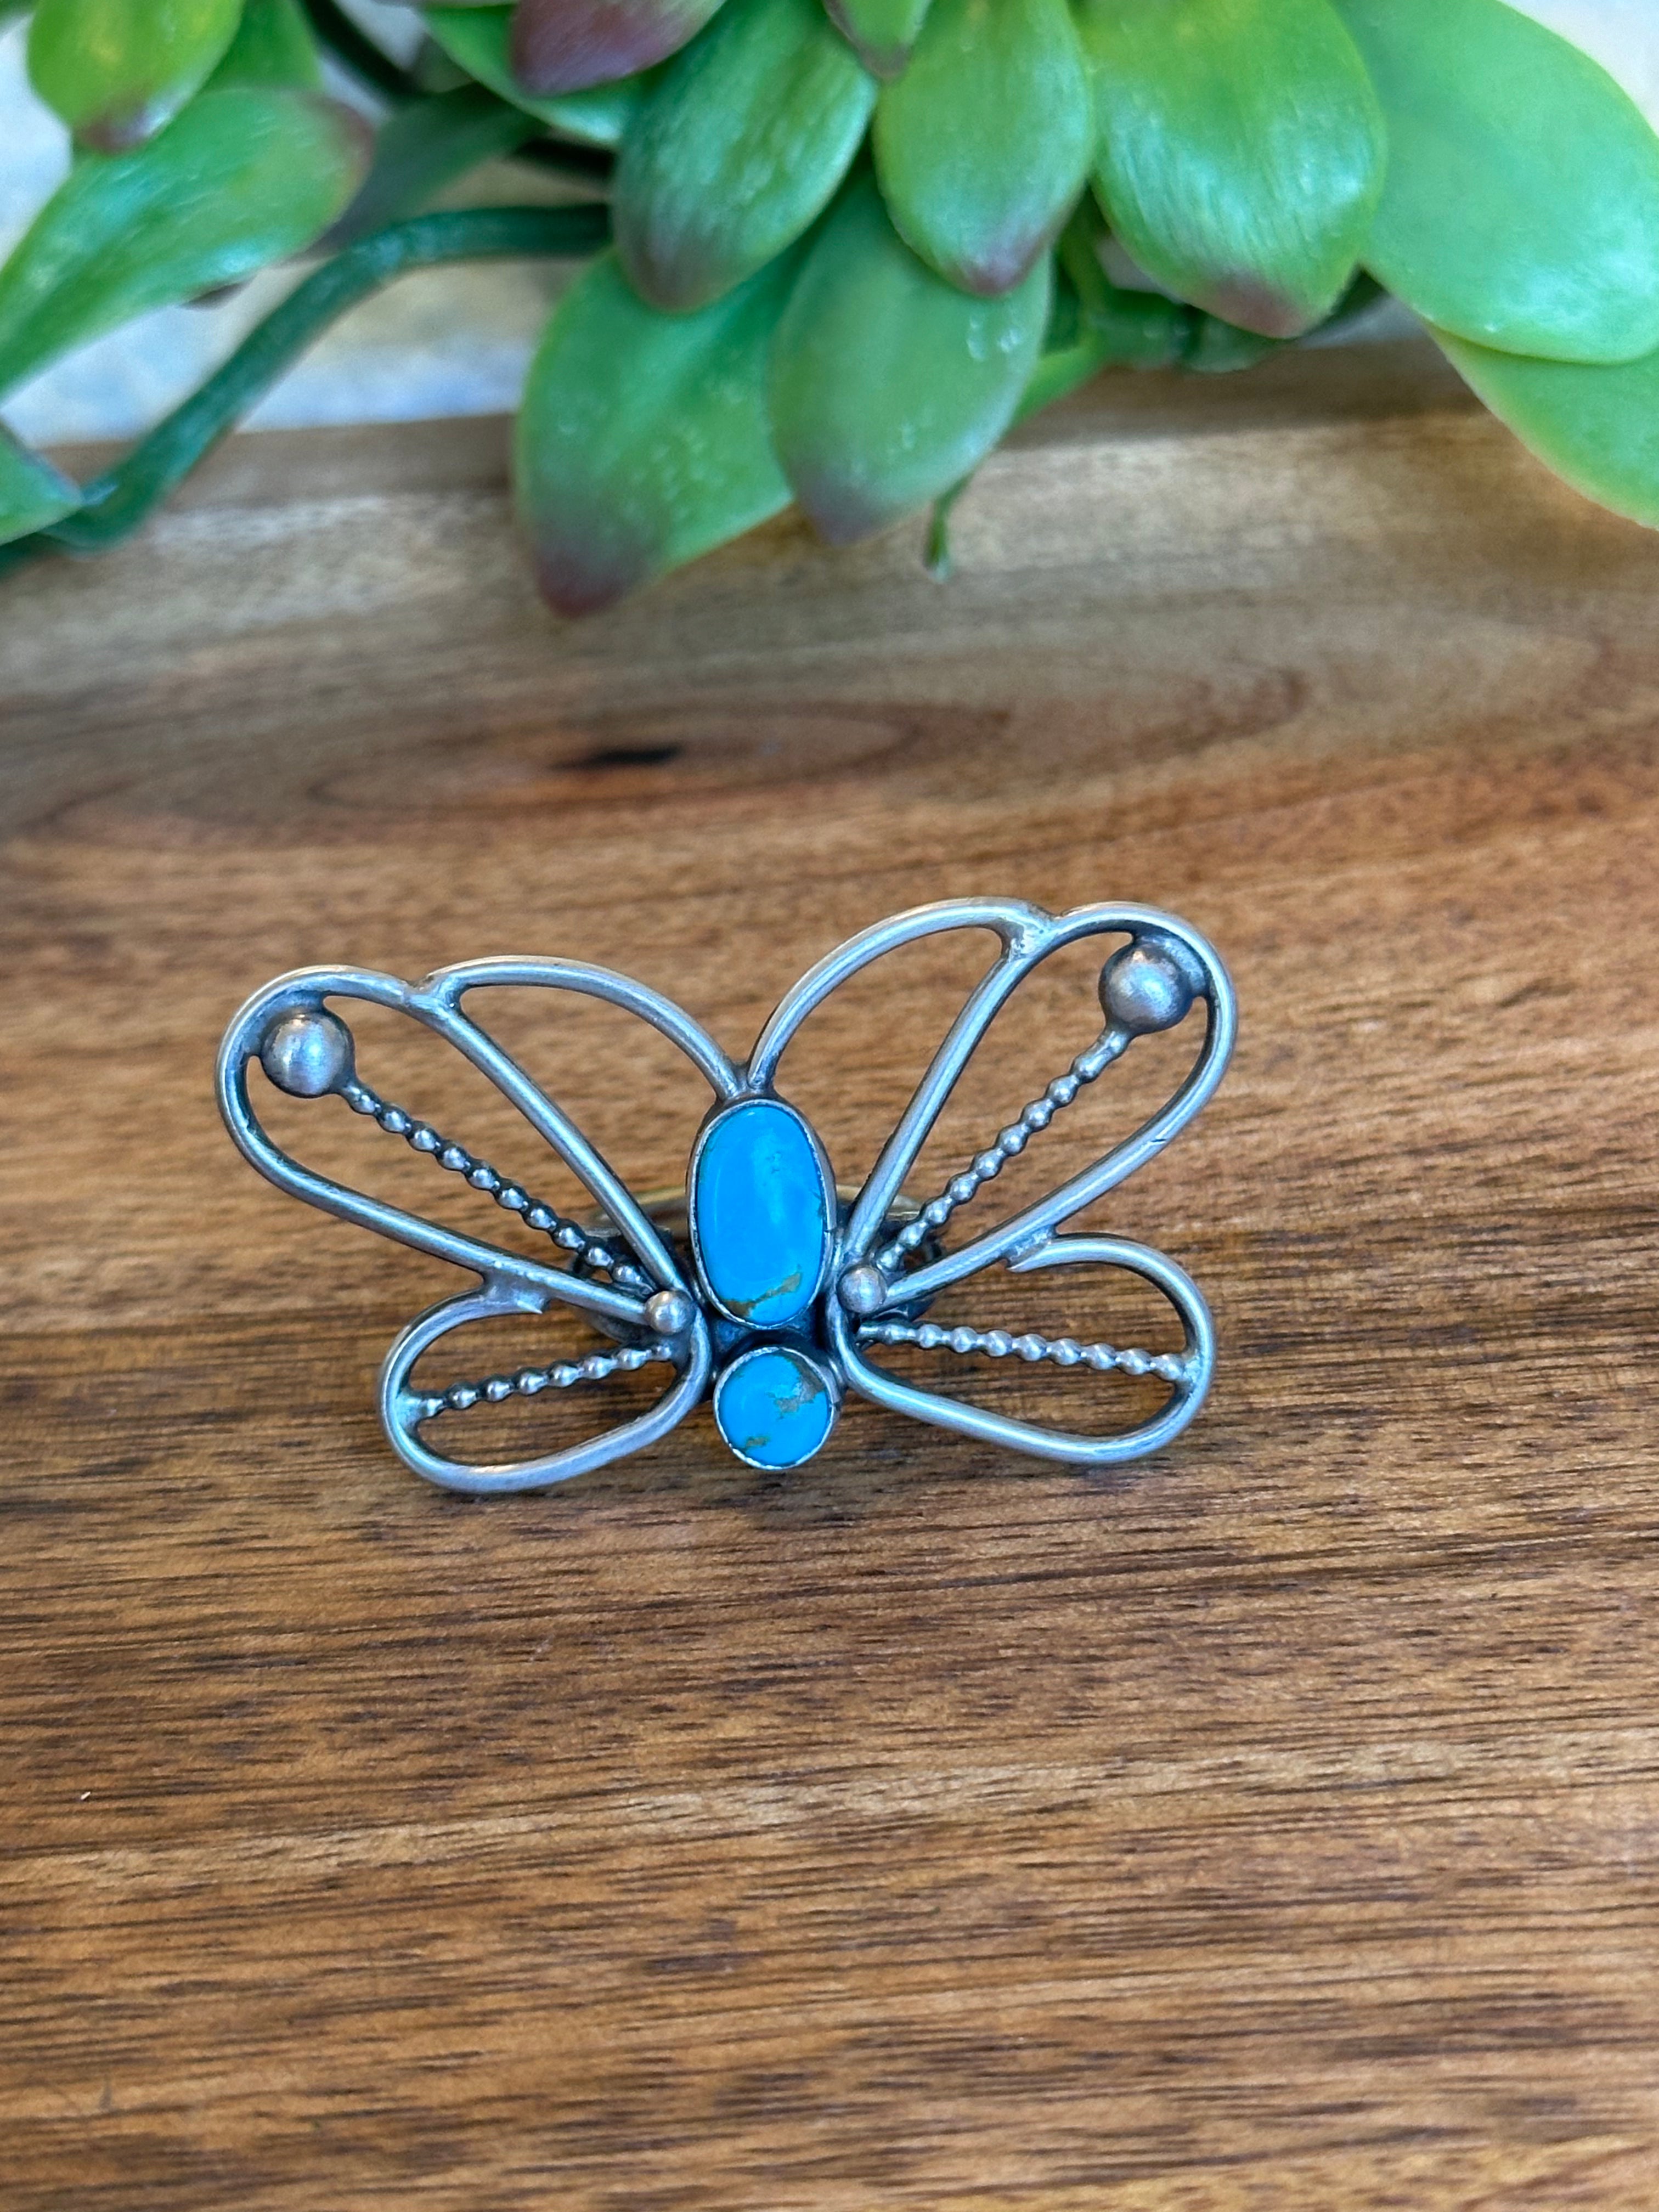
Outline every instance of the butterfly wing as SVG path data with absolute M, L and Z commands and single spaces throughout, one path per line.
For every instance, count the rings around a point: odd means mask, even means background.
M 876 1402 L 930 1423 L 1029 1453 L 1081 1464 L 1108 1465 L 1139 1455 L 1171 1440 L 1194 1417 L 1209 1386 L 1214 1356 L 1213 1329 L 1202 1296 L 1186 1273 L 1159 1253 L 1115 1237 L 1061 1233 L 1065 1224 L 1157 1155 L 1199 1112 L 1221 1079 L 1233 1044 L 1237 1013 L 1230 981 L 1212 947 L 1188 925 L 1151 908 L 1095 904 L 1058 917 L 1022 902 L 975 899 L 941 902 L 890 918 L 841 946 L 789 993 L 763 1033 L 749 1066 L 750 1082 L 771 1082 L 786 1048 L 812 1010 L 861 969 L 908 943 L 954 931 L 990 931 L 1000 947 L 938 1048 L 848 1214 L 837 1267 L 843 1296 L 831 1299 L 827 1324 L 848 1386 Z M 1037 968 L 1066 946 L 1100 937 L 1126 939 L 1102 981 L 1106 1025 L 1097 1040 L 895 1237 L 890 1225 L 929 1134 L 994 1018 Z M 1058 1186 L 952 1251 L 928 1251 L 956 1213 L 1139 1036 L 1175 1025 L 1201 1002 L 1204 1040 L 1184 1079 L 1143 1125 Z M 949 1287 L 1000 1267 L 1024 1277 L 1054 1267 L 1122 1269 L 1153 1285 L 1171 1304 L 1182 1326 L 1182 1352 L 1151 1354 L 1021 1332 L 945 1328 L 923 1317 L 927 1302 Z M 1169 1401 L 1151 1419 L 1127 1430 L 1091 1435 L 1021 1420 L 903 1381 L 870 1356 L 883 1342 L 1154 1376 L 1170 1384 Z
M 220 1108 L 234 1140 L 253 1165 L 277 1187 L 333 1214 L 475 1273 L 479 1287 L 434 1306 L 402 1333 L 388 1353 L 380 1380 L 380 1409 L 390 1442 L 413 1470 L 441 1486 L 477 1494 L 545 1487 L 621 1457 L 665 1435 L 703 1395 L 713 1360 L 708 1329 L 674 1250 L 599 1151 L 464 1006 L 467 993 L 489 987 L 524 986 L 599 999 L 635 1015 L 680 1048 L 720 1100 L 735 1096 L 740 1081 L 729 1060 L 698 1025 L 661 994 L 605 969 L 568 961 L 508 958 L 461 963 L 414 985 L 368 969 L 313 968 L 283 975 L 249 999 L 231 1024 L 221 1048 L 217 1076 Z M 477 1068 L 569 1168 L 615 1231 L 601 1240 L 550 1212 L 454 1146 L 443 1148 L 443 1163 L 550 1234 L 588 1270 L 532 1257 L 436 1224 L 302 1165 L 274 1141 L 254 1112 L 247 1079 L 255 1059 L 301 1097 L 332 1092 L 425 1151 L 443 1142 L 357 1080 L 348 1033 L 334 1008 L 352 1002 L 392 1009 L 445 1039 Z M 491 1378 L 482 1395 L 556 1388 L 665 1360 L 675 1370 L 672 1386 L 646 1412 L 583 1442 L 527 1460 L 484 1466 L 447 1457 L 423 1441 L 422 1425 L 482 1394 L 422 1392 L 410 1380 L 419 1356 L 451 1332 L 509 1314 L 542 1314 L 556 1303 L 577 1309 L 616 1341 L 616 1348 L 510 1378 Z M 687 1324 L 665 1341 L 653 1328 L 647 1304 L 657 1291 L 679 1292 Z
M 1054 1235 L 1007 1265 L 1019 1275 L 1049 1267 L 1098 1266 L 1125 1270 L 1160 1289 L 1181 1319 L 1184 1339 L 1181 1352 L 1154 1354 L 1103 1345 L 1079 1346 L 1071 1337 L 1048 1338 L 1030 1330 L 950 1328 L 923 1321 L 854 1319 L 838 1306 L 830 1313 L 830 1334 L 848 1386 L 872 1402 L 919 1420 L 1035 1456 L 1096 1468 L 1117 1464 L 1159 1450 L 1187 1428 L 1205 1401 L 1212 1373 L 1215 1346 L 1212 1320 L 1198 1285 L 1176 1263 L 1149 1247 L 1108 1236 Z M 1099 1434 L 1045 1426 L 908 1383 L 866 1357 L 866 1347 L 884 1342 L 1091 1368 L 1158 1376 L 1171 1384 L 1170 1398 L 1154 1416 L 1127 1429 Z

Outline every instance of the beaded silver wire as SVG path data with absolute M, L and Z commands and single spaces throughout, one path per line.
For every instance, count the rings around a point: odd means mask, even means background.
M 1182 921 L 1147 908 L 1096 904 L 1056 917 L 1023 902 L 976 897 L 922 907 L 884 921 L 836 949 L 786 994 L 745 1062 L 735 1063 L 689 1015 L 661 994 L 611 970 L 565 959 L 500 958 L 459 964 L 414 985 L 368 969 L 313 968 L 283 975 L 251 997 L 232 1022 L 220 1052 L 217 1095 L 228 1131 L 245 1156 L 280 1189 L 475 1274 L 478 1287 L 433 1305 L 396 1338 L 381 1368 L 379 1407 L 390 1443 L 411 1469 L 441 1487 L 476 1494 L 544 1488 L 656 1443 L 709 1395 L 719 1430 L 738 1459 L 769 1469 L 799 1466 L 828 1438 L 846 1395 L 1014 1451 L 1080 1466 L 1113 1466 L 1165 1446 L 1191 1422 L 1208 1391 L 1216 1354 L 1212 1322 L 1200 1290 L 1176 1263 L 1146 1245 L 1064 1225 L 1157 1155 L 1199 1112 L 1221 1080 L 1236 1036 L 1236 1001 L 1224 968 L 1206 940 Z M 869 963 L 915 940 L 959 930 L 991 931 L 1000 951 L 958 1013 L 861 1187 L 839 1188 L 815 1132 L 776 1088 L 782 1054 L 811 1012 Z M 709 1085 L 715 1101 L 693 1145 L 685 1192 L 662 1204 L 638 1200 L 562 1109 L 463 1007 L 469 992 L 508 984 L 579 994 L 623 1008 L 676 1044 Z M 1100 970 L 1101 1034 L 939 1193 L 919 1205 L 904 1197 L 905 1180 L 992 1019 L 1034 969 L 1065 946 L 1097 937 L 1123 938 Z M 340 1004 L 355 1001 L 399 1011 L 455 1046 L 510 1102 L 588 1192 L 592 1218 L 565 1214 L 361 1080 Z M 332 1096 L 524 1221 L 554 1247 L 546 1261 L 449 1229 L 307 1169 L 272 1141 L 252 1108 L 247 1082 L 256 1062 L 275 1089 L 301 1099 Z M 1201 1004 L 1205 1034 L 1188 1074 L 1157 1113 L 1091 1164 L 954 1251 L 944 1249 L 941 1231 L 1139 1037 L 1176 1029 Z M 1017 1330 L 944 1325 L 923 1317 L 940 1291 L 995 1267 L 1024 1279 L 1050 1267 L 1122 1268 L 1160 1291 L 1182 1325 L 1181 1349 L 1158 1352 Z M 871 1355 L 892 1346 L 1152 1379 L 1169 1386 L 1162 1407 L 1130 1427 L 1089 1434 L 1028 1420 L 909 1382 Z M 421 1431 L 473 1406 L 595 1383 L 656 1365 L 672 1375 L 654 1404 L 592 1437 L 528 1459 L 486 1465 L 446 1456 Z M 556 1302 L 574 1308 L 610 1341 L 587 1356 L 428 1389 L 411 1380 L 421 1356 L 452 1332 L 508 1314 L 539 1315 Z

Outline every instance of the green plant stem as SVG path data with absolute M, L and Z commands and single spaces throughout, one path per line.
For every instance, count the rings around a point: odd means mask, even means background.
M 354 244 L 309 276 L 246 338 L 208 380 L 136 445 L 120 463 L 84 487 L 82 507 L 51 527 L 0 549 L 0 573 L 55 546 L 80 555 L 100 552 L 132 532 L 325 328 L 364 297 L 410 270 L 462 260 L 540 256 L 580 258 L 599 250 L 609 234 L 609 210 L 596 203 L 563 208 L 500 207 L 436 212 L 395 223 Z
M 398 103 L 420 96 L 420 87 L 410 74 L 403 70 L 332 0 L 301 0 L 305 11 L 319 40 L 337 62 L 366 87 Z
M 973 482 L 975 471 L 964 476 L 933 503 L 924 547 L 923 565 L 932 580 L 941 583 L 950 580 L 954 566 L 950 532 L 951 514 L 956 503 Z
M 474 84 L 414 101 L 393 112 L 380 127 L 371 166 L 355 199 L 319 242 L 319 251 L 335 252 L 393 222 L 422 211 L 447 185 L 488 160 L 506 156 L 538 128 L 536 120 Z

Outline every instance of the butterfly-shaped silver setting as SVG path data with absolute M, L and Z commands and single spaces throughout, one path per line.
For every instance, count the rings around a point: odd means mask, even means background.
M 881 921 L 833 951 L 785 995 L 745 1061 L 736 1062 L 672 1000 L 618 973 L 573 960 L 503 957 L 460 963 L 414 985 L 368 969 L 310 968 L 279 977 L 251 997 L 229 1026 L 220 1053 L 217 1095 L 227 1126 L 243 1154 L 280 1189 L 471 1273 L 477 1285 L 423 1312 L 396 1338 L 380 1370 L 380 1411 L 390 1443 L 412 1470 L 442 1487 L 477 1494 L 544 1489 L 656 1443 L 710 1396 L 717 1427 L 738 1458 L 772 1470 L 801 1465 L 828 1437 L 847 1395 L 1014 1451 L 1082 1466 L 1111 1466 L 1160 1449 L 1188 1425 L 1206 1396 L 1214 1365 L 1214 1332 L 1204 1297 L 1181 1267 L 1152 1249 L 1115 1236 L 1067 1231 L 1066 1224 L 1155 1156 L 1200 1112 L 1223 1076 L 1237 1029 L 1233 989 L 1213 949 L 1185 922 L 1148 908 L 1100 904 L 1055 916 L 1024 902 L 977 897 L 921 907 Z M 1000 949 L 952 1024 L 861 1187 L 841 1191 L 812 1127 L 776 1088 L 781 1057 L 810 1013 L 852 977 L 899 946 L 953 931 L 992 932 Z M 562 1109 L 465 1009 L 469 993 L 507 985 L 585 995 L 633 1013 L 675 1045 L 708 1085 L 714 1101 L 692 1145 L 684 1198 L 671 1209 L 638 1200 Z M 940 1112 L 994 1018 L 1031 972 L 1065 946 L 1095 938 L 1118 938 L 1099 975 L 1103 1028 L 1062 1073 L 935 1196 L 918 1206 L 904 1188 Z M 401 1012 L 451 1043 L 496 1087 L 584 1186 L 593 1210 L 579 1219 L 560 1212 L 362 1082 L 342 1006 L 354 1001 Z M 306 1168 L 271 1140 L 251 1103 L 248 1077 L 256 1062 L 277 1090 L 307 1099 L 334 1095 L 550 1238 L 551 1255 L 534 1258 L 441 1225 Z M 1204 1038 L 1180 1086 L 1142 1126 L 1060 1186 L 952 1251 L 944 1248 L 946 1224 L 1139 1036 L 1175 1029 L 1202 1006 Z M 1161 1353 L 927 1320 L 938 1293 L 994 1267 L 1023 1277 L 1091 1266 L 1124 1269 L 1157 1287 L 1181 1321 L 1182 1349 Z M 1053 1427 L 918 1386 L 878 1362 L 880 1348 L 893 1346 L 1156 1377 L 1169 1388 L 1160 1409 L 1133 1426 L 1096 1434 Z M 448 1456 L 428 1438 L 429 1427 L 471 1407 L 660 1365 L 669 1379 L 654 1404 L 594 1436 L 530 1459 L 483 1465 Z M 557 1302 L 579 1310 L 605 1340 L 587 1356 L 433 1390 L 412 1380 L 421 1357 L 451 1332 L 507 1315 L 542 1314 Z

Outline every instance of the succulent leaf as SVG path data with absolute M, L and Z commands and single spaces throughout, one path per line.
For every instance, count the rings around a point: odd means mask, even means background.
M 989 301 L 964 293 L 917 258 L 896 235 L 872 179 L 860 176 L 848 189 L 813 242 L 780 325 L 774 358 L 771 411 L 778 454 L 801 505 L 823 535 L 838 544 L 866 536 L 948 490 L 994 447 L 1013 418 L 1042 344 L 1051 292 L 1051 264 L 1046 256 L 1014 289 Z
M 906 66 L 928 10 L 929 0 L 824 0 L 830 16 L 872 72 L 883 79 L 899 76 Z
M 209 89 L 234 84 L 266 85 L 317 90 L 322 88 L 323 76 L 318 46 L 299 0 L 246 0 L 238 29 L 231 45 L 209 81 Z
M 1085 61 L 1066 0 L 933 0 L 908 66 L 880 92 L 873 134 L 877 172 L 893 224 L 911 249 L 954 283 L 973 292 L 993 296 L 1021 283 L 1061 228 L 1084 184 L 1093 153 L 1096 125 Z
M 1632 100 L 1593 60 L 1501 0 L 1334 0 L 1359 49 L 1380 97 L 1390 140 L 1387 174 L 1364 259 L 1380 281 L 1428 320 L 1468 340 L 1504 350 L 1565 361 L 1623 362 L 1659 347 L 1659 141 Z
M 1309 330 L 1330 312 L 1354 270 L 1382 188 L 1385 153 L 1382 118 L 1357 49 L 1327 0 L 1088 0 L 1079 27 L 1094 70 L 1100 137 L 1096 187 L 1115 233 L 1142 269 L 1170 290 L 1235 325 L 1280 339 Z
M 1486 406 L 1556 475 L 1607 508 L 1650 526 L 1659 526 L 1659 350 L 1624 364 L 1587 364 L 1544 360 L 1474 345 L 1443 331 L 1432 332 L 1456 368 Z
M 675 312 L 701 307 L 764 264 L 803 234 L 831 199 L 861 141 L 875 98 L 876 83 L 814 0 L 727 0 L 720 15 L 669 70 L 628 130 L 617 165 L 613 202 L 617 243 L 623 266 L 641 297 Z
M 368 147 L 358 118 L 337 104 L 306 92 L 232 87 L 199 95 L 171 125 L 142 148 L 115 156 L 85 155 L 44 207 L 0 272 L 0 391 L 17 386 L 58 356 L 144 311 L 242 279 L 259 267 L 307 246 L 347 204 L 364 174 Z
M 109 153 L 141 143 L 166 125 L 206 81 L 229 46 L 238 25 L 240 0 L 38 0 L 27 42 L 28 74 L 35 91 L 85 146 Z
M 530 368 L 515 434 L 516 495 L 543 592 L 554 607 L 570 615 L 600 609 L 641 584 L 754 526 L 789 504 L 790 492 L 774 452 L 766 410 L 768 367 L 775 325 L 795 270 L 789 255 L 695 314 L 665 315 L 639 300 L 611 252 L 586 270 L 556 307 Z
M 542 98 L 526 90 L 514 76 L 509 61 L 510 7 L 461 5 L 428 9 L 423 19 L 435 44 L 474 80 L 573 141 L 608 149 L 617 146 L 653 80 L 647 75 L 629 76 L 590 89 Z
M 81 502 L 80 489 L 46 460 L 24 447 L 0 424 L 0 545 L 43 529 L 74 510 Z
M 578 91 L 641 72 L 684 47 L 721 5 L 721 0 L 519 0 L 512 16 L 507 52 L 513 76 L 521 88 L 539 97 Z

